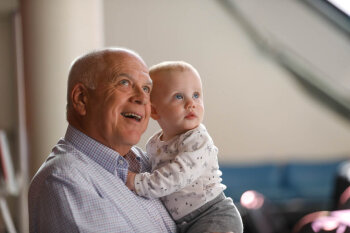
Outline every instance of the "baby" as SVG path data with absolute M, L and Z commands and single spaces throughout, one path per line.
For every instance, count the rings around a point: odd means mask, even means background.
M 150 75 L 153 82 L 153 88 L 151 94 L 151 117 L 158 122 L 162 130 L 150 138 L 146 146 L 152 167 L 152 173 L 144 173 L 136 174 L 129 171 L 126 185 L 138 195 L 150 198 L 160 198 L 177 224 L 179 232 L 226 232 L 243 233 L 243 227 L 241 217 L 231 198 L 225 197 L 223 191 L 226 187 L 221 181 L 217 156 L 218 150 L 202 122 L 204 113 L 203 96 L 201 80 L 199 74 L 195 68 L 186 62 L 164 62 L 150 68 Z

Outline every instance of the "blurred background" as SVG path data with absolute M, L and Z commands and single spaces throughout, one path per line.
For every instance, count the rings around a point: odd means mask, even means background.
M 248 226 L 256 224 L 247 208 L 240 204 L 240 197 L 246 190 L 254 189 L 277 206 L 276 212 L 285 224 L 287 233 L 305 213 L 325 209 L 330 210 L 339 165 L 350 158 L 350 26 L 349 11 L 339 9 L 342 3 L 349 8 L 349 1 L 305 0 L 180 0 L 175 2 L 156 0 L 141 1 L 103 0 L 0 0 L 0 127 L 7 135 L 19 190 L 14 193 L 2 192 L 1 199 L 8 202 L 13 224 L 17 232 L 27 232 L 27 187 L 32 177 L 60 138 L 64 136 L 67 125 L 65 117 L 67 77 L 71 62 L 79 55 L 102 47 L 127 47 L 139 53 L 149 66 L 165 60 L 184 60 L 195 66 L 201 75 L 204 89 L 205 113 L 204 122 L 219 150 L 219 160 L 224 174 L 223 181 L 228 187 L 226 194 L 234 198 L 247 224 L 246 232 L 278 232 L 273 229 L 264 231 Z M 159 127 L 151 120 L 149 127 L 138 145 L 143 148 L 147 140 Z M 11 222 L 1 219 L 0 229 L 7 233 Z

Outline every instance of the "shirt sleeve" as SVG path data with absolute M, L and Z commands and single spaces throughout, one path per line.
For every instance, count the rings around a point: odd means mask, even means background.
M 51 233 L 60 232 L 123 232 L 129 228 L 127 222 L 121 216 L 117 209 L 106 199 L 102 198 L 96 190 L 87 188 L 84 184 L 84 179 L 79 172 L 73 170 L 74 175 L 65 176 L 64 174 L 51 174 L 46 180 L 40 191 L 40 202 L 36 210 L 35 230 L 31 228 L 31 232 L 49 232 Z M 73 181 L 70 177 L 74 177 Z
M 209 135 L 203 130 L 197 130 L 184 135 L 183 140 L 179 141 L 178 155 L 168 163 L 150 173 L 140 173 L 135 176 L 135 190 L 138 195 L 150 198 L 157 198 L 168 195 L 181 189 L 192 183 L 194 181 L 206 170 L 211 156 L 215 156 L 211 152 L 216 149 Z

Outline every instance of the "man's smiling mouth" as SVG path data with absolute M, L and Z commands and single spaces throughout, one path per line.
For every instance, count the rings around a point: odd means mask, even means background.
M 121 113 L 121 115 L 127 118 L 134 119 L 139 122 L 141 121 L 142 117 L 143 116 L 137 115 L 139 114 L 128 112 L 125 112 Z

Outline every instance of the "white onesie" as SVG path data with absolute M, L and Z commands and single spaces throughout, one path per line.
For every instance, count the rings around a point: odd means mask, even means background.
M 135 189 L 138 195 L 150 198 L 160 198 L 174 219 L 177 220 L 215 198 L 219 194 L 227 187 L 221 183 L 221 172 L 219 168 L 217 156 L 218 150 L 214 144 L 204 125 L 201 124 L 196 128 L 179 135 L 168 141 L 161 141 L 162 130 L 149 139 L 146 148 L 152 167 L 152 173 L 140 173 L 135 176 Z

